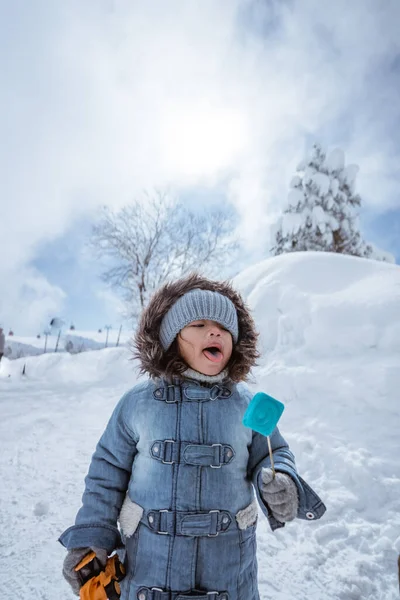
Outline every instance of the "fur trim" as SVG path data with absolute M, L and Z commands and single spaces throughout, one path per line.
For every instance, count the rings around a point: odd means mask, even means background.
M 229 298 L 233 303 L 237 311 L 239 330 L 239 338 L 233 349 L 232 356 L 227 366 L 229 378 L 235 382 L 245 381 L 251 369 L 256 363 L 258 357 L 257 344 L 258 333 L 256 331 L 254 322 L 248 308 L 239 294 L 233 288 L 229 282 L 213 281 L 194 273 L 184 278 L 164 285 L 153 295 L 147 307 L 143 312 L 133 344 L 134 357 L 139 360 L 141 367 L 141 373 L 148 373 L 152 378 L 166 377 L 170 379 L 175 376 L 181 377 L 188 367 L 178 355 L 176 339 L 167 353 L 163 350 L 159 337 L 160 325 L 165 314 L 179 298 L 191 290 L 200 289 L 215 291 Z
M 143 515 L 143 508 L 139 505 L 131 501 L 127 494 L 125 498 L 118 519 L 123 535 L 128 538 L 132 536 L 135 532 Z
M 253 500 L 251 504 L 239 511 L 236 515 L 236 519 L 239 529 L 243 530 L 256 523 L 258 515 L 258 508 L 257 501 Z

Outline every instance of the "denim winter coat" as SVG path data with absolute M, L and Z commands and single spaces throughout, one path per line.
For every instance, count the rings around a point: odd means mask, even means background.
M 244 384 L 225 383 L 206 386 L 192 380 L 175 381 L 173 385 L 161 379 L 138 384 L 121 399 L 112 416 L 93 456 L 86 482 L 82 507 L 77 516 L 75 525 L 62 534 L 60 540 L 66 548 L 97 546 L 113 550 L 122 544 L 117 521 L 124 500 L 142 515 L 138 527 L 127 537 L 122 528 L 122 539 L 126 546 L 127 575 L 122 583 L 122 600 L 175 600 L 188 594 L 206 600 L 258 600 L 256 546 L 257 509 L 253 489 L 263 512 L 269 520 L 272 530 L 283 525 L 274 519 L 260 494 L 260 468 L 271 466 L 266 437 L 243 426 L 241 420 L 252 395 Z M 290 474 L 296 483 L 299 497 L 298 518 L 311 520 L 319 518 L 326 511 L 323 503 L 297 473 L 292 452 L 276 428 L 271 438 L 276 470 Z

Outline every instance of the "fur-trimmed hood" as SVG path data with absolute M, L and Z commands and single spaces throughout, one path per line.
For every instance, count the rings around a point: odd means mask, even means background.
M 194 273 L 177 281 L 165 284 L 152 297 L 148 305 L 142 314 L 138 329 L 133 342 L 134 356 L 139 360 L 142 373 L 146 373 L 153 378 L 180 376 L 188 367 L 178 355 L 175 341 L 167 353 L 163 350 L 159 337 L 160 325 L 165 314 L 181 296 L 194 289 L 210 290 L 221 294 L 229 298 L 235 306 L 237 312 L 239 329 L 239 340 L 234 346 L 231 358 L 227 366 L 228 370 L 228 377 L 235 382 L 244 381 L 258 358 L 257 343 L 258 334 L 248 308 L 241 297 L 233 288 L 229 282 L 213 281 Z

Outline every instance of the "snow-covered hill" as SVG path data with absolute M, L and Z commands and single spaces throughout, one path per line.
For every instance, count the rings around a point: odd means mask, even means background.
M 312 522 L 296 521 L 272 534 L 261 516 L 258 531 L 259 577 L 262 600 L 393 600 L 398 597 L 397 556 L 400 552 L 400 478 L 399 449 L 400 411 L 397 392 L 400 388 L 400 269 L 394 265 L 329 254 L 299 253 L 272 258 L 243 272 L 235 281 L 249 301 L 261 332 L 262 359 L 251 384 L 254 390 L 263 390 L 282 400 L 286 406 L 280 425 L 296 456 L 299 471 L 318 491 L 329 509 L 321 521 Z M 0 501 L 0 570 L 3 574 L 3 586 L 20 599 L 66 600 L 73 597 L 59 575 L 65 550 L 55 541 L 62 530 L 71 523 L 80 504 L 84 478 L 93 449 L 118 398 L 137 380 L 127 348 L 116 348 L 76 355 L 49 355 L 2 362 L 0 375 L 1 433 L 2 447 Z M 20 375 L 25 361 L 27 377 Z
M 259 528 L 266 532 L 260 544 L 261 581 L 265 581 L 264 597 L 272 600 L 305 599 L 356 599 L 391 600 L 398 597 L 397 556 L 400 552 L 400 464 L 399 460 L 400 426 L 400 268 L 394 265 L 333 254 L 317 253 L 296 253 L 270 259 L 243 272 L 235 281 L 247 296 L 261 331 L 263 355 L 256 377 L 255 389 L 261 389 L 282 400 L 287 405 L 280 425 L 295 453 L 299 470 L 320 492 L 329 510 L 321 521 L 308 524 L 296 522 L 273 536 L 268 535 L 265 524 Z M 271 569 L 275 572 L 271 582 Z

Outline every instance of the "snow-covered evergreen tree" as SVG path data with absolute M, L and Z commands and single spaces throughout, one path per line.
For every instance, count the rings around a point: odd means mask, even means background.
M 346 165 L 343 150 L 335 149 L 327 157 L 320 144 L 315 144 L 308 158 L 298 165 L 296 174 L 291 180 L 287 206 L 277 226 L 275 236 L 275 245 L 271 251 L 275 256 L 286 252 L 314 250 L 339 253 L 393 262 L 392 256 L 365 242 L 362 238 L 359 228 L 357 209 L 361 206 L 361 198 L 355 191 L 355 181 L 359 169 L 357 165 Z

